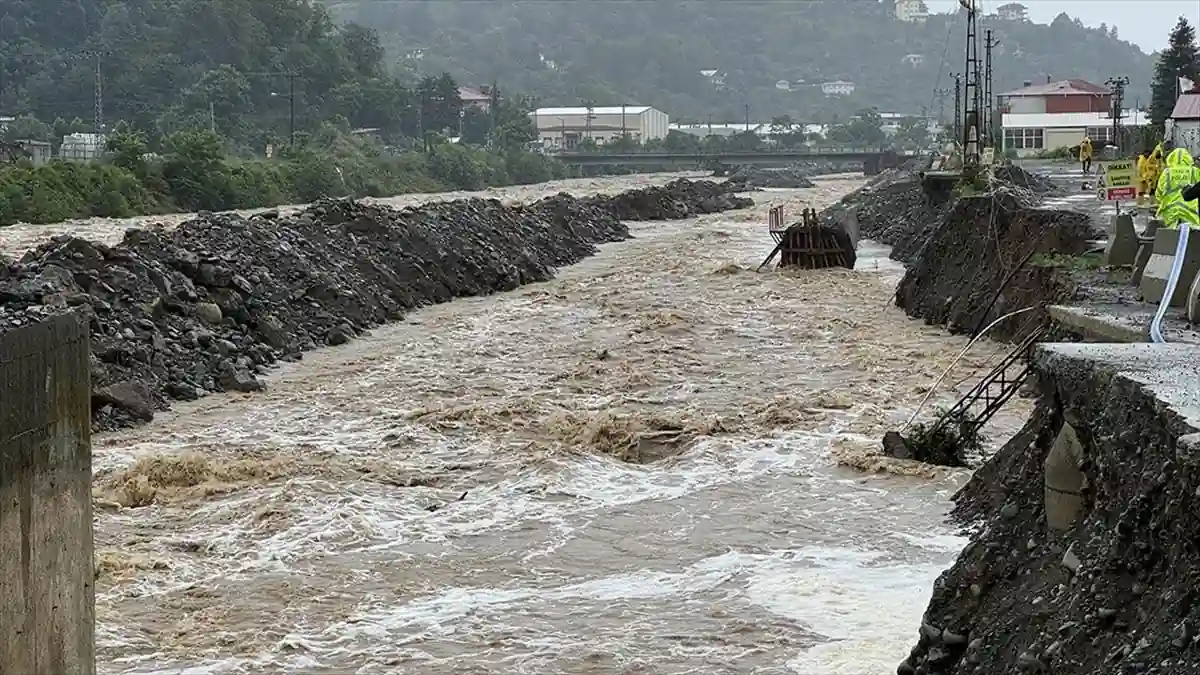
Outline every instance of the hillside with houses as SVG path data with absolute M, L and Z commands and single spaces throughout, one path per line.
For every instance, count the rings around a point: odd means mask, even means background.
M 964 70 L 965 21 L 958 15 L 930 14 L 921 0 L 817 0 L 809 2 L 720 2 L 716 0 L 663 0 L 629 3 L 565 3 L 501 0 L 490 2 L 385 3 L 342 0 L 328 3 L 337 19 L 359 22 L 378 31 L 393 63 L 414 74 L 448 71 L 463 83 L 499 82 L 510 89 L 532 93 L 549 105 L 579 105 L 588 101 L 652 105 L 683 121 L 740 120 L 746 116 L 765 118 L 786 114 L 810 121 L 830 121 L 870 106 L 885 110 L 935 114 L 941 105 L 952 106 L 952 73 Z M 1114 76 L 1128 76 L 1130 100 L 1148 99 L 1154 59 L 1120 38 L 1114 27 L 1089 28 L 1063 14 L 1047 26 L 1030 23 L 1021 4 L 1009 2 L 983 18 L 981 30 L 991 29 L 999 43 L 994 50 L 996 91 L 1014 90 L 1027 82 L 1079 78 L 1098 83 Z

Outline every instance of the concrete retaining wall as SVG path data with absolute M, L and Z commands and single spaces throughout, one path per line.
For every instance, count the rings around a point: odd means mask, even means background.
M 0 675 L 92 675 L 94 671 L 94 577 L 91 488 L 89 343 L 87 324 L 73 313 L 0 334 Z

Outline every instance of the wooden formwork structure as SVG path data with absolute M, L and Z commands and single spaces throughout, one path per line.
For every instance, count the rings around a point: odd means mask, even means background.
M 776 245 L 772 252 L 759 266 L 759 270 L 768 265 L 778 256 L 778 267 L 799 267 L 805 269 L 822 269 L 832 267 L 850 267 L 843 244 L 832 229 L 820 227 L 817 210 L 807 207 L 802 210 L 800 221 L 785 226 L 783 206 L 775 206 L 770 209 L 768 216 L 768 230 Z

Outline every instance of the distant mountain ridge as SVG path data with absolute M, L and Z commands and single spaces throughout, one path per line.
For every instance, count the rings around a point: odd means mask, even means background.
M 953 96 L 935 97 L 935 90 L 953 90 L 952 73 L 964 70 L 965 20 L 961 15 L 935 14 L 922 23 L 899 21 L 892 0 L 811 0 L 804 2 L 684 0 L 565 2 L 523 0 L 396 2 L 372 0 L 339 0 L 326 2 L 337 19 L 359 22 L 378 31 L 391 59 L 418 73 L 448 71 L 462 82 L 500 82 L 502 87 L 536 95 L 547 105 L 639 103 L 656 106 L 675 118 L 697 121 L 742 121 L 749 105 L 751 117 L 759 121 L 785 113 L 802 120 L 827 121 L 873 105 L 882 111 L 935 114 L 944 103 L 946 116 L 953 112 Z M 1128 76 L 1127 102 L 1147 102 L 1154 58 L 1108 29 L 1093 29 L 1062 14 L 1050 25 L 984 18 L 979 30 L 992 29 L 1000 44 L 994 50 L 995 93 L 1019 88 L 1023 82 L 1081 78 L 1100 85 L 1113 76 Z M 826 95 L 822 83 L 853 83 L 853 94 Z

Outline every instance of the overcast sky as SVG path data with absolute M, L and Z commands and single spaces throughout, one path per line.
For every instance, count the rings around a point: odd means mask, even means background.
M 1121 37 L 1138 45 L 1147 53 L 1165 48 L 1170 30 L 1181 16 L 1187 17 L 1194 27 L 1200 20 L 1200 0 L 1015 0 L 1028 7 L 1031 20 L 1040 23 L 1049 23 L 1060 13 L 1065 12 L 1070 16 L 1079 18 L 1084 24 L 1095 27 L 1102 23 L 1116 26 Z M 931 12 L 946 12 L 958 7 L 957 0 L 925 0 Z M 985 13 L 991 13 L 997 7 L 1014 0 L 983 0 L 982 7 Z

